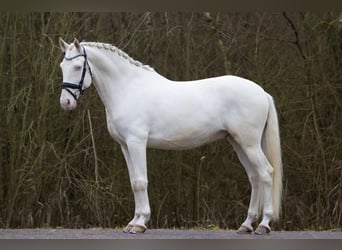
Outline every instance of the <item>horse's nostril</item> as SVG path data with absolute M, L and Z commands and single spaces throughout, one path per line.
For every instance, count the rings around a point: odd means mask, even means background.
M 68 105 L 70 105 L 70 100 L 68 98 L 66 101 L 67 106 Z

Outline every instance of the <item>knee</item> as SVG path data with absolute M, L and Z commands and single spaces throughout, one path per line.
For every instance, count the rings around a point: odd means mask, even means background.
M 140 178 L 141 179 L 136 179 L 132 180 L 131 184 L 133 191 L 142 191 L 147 189 L 148 181 L 146 179 Z

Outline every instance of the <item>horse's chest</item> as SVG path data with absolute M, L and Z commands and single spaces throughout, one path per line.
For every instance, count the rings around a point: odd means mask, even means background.
M 126 139 L 129 137 L 138 137 L 142 134 L 144 135 L 145 130 L 142 128 L 145 128 L 139 119 L 135 118 L 138 116 L 135 114 L 131 115 L 127 115 L 126 112 L 121 112 L 120 111 L 111 113 L 107 112 L 106 118 L 107 120 L 107 127 L 110 134 L 112 138 L 120 144 L 122 144 L 126 143 Z M 143 133 L 140 132 L 143 131 Z
M 120 142 L 118 143 L 124 142 L 124 138 L 120 124 L 115 123 L 115 119 L 109 115 L 107 114 L 106 118 L 107 120 L 107 127 L 109 132 L 111 136 L 115 141 Z

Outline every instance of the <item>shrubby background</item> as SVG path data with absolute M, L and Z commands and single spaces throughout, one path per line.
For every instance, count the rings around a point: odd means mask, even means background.
M 79 101 L 78 109 L 68 113 L 61 109 L 59 104 L 61 73 L 59 66 L 63 56 L 58 46 L 59 35 L 71 42 L 75 36 L 80 40 L 112 43 L 136 59 L 155 68 L 159 73 L 173 80 L 190 80 L 229 74 L 235 74 L 255 81 L 274 97 L 279 115 L 284 167 L 284 189 L 283 210 L 280 222 L 274 224 L 275 229 L 294 230 L 311 229 L 320 230 L 341 228 L 342 220 L 342 66 L 342 16 L 338 13 L 184 13 L 170 12 L 162 13 L 0 13 L 0 227 L 122 227 L 133 217 L 134 205 L 127 171 L 119 146 L 110 137 L 106 128 L 104 108 L 92 86 Z M 152 215 L 149 228 L 187 228 L 191 227 L 236 229 L 244 219 L 247 211 L 250 193 L 247 177 L 230 145 L 223 140 L 191 151 L 170 151 L 148 150 L 149 188 Z

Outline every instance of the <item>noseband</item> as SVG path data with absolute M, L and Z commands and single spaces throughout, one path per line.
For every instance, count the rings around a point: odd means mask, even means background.
M 81 56 L 83 56 L 85 60 L 84 61 L 82 74 L 79 83 L 62 82 L 61 87 L 63 89 L 64 89 L 73 96 L 75 100 L 77 100 L 77 96 L 69 89 L 78 89 L 81 97 L 81 94 L 82 96 L 84 91 L 83 88 L 83 84 L 86 72 L 86 69 L 88 65 L 90 75 L 93 80 L 92 72 L 88 62 L 87 57 L 86 51 L 84 47 L 82 47 L 83 49 L 83 54 L 80 54 L 72 57 L 68 57 L 64 56 L 64 59 L 68 61 L 70 61 Z

